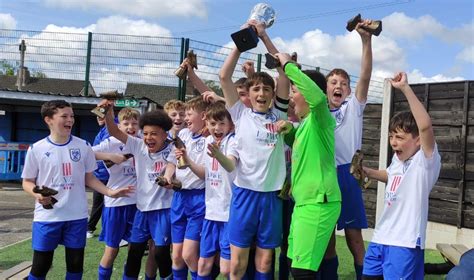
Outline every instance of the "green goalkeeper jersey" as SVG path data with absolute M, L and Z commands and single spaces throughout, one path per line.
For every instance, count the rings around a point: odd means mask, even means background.
M 309 106 L 310 111 L 307 115 L 301 122 L 297 129 L 293 128 L 285 138 L 286 142 L 290 145 L 293 141 L 292 150 L 292 172 L 291 176 L 292 188 L 292 194 L 296 205 L 312 204 L 324 202 L 341 201 L 341 194 L 338 184 L 335 157 L 335 136 L 334 132 L 336 123 L 328 108 L 326 96 L 318 86 L 293 63 L 287 63 L 284 70 L 286 74 L 304 97 Z

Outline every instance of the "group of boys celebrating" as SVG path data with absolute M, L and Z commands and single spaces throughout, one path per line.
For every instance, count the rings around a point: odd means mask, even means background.
M 37 199 L 33 225 L 33 264 L 29 279 L 45 279 L 58 243 L 66 247 L 66 279 L 82 279 L 87 217 L 86 185 L 107 196 L 103 213 L 100 240 L 105 242 L 106 247 L 98 269 L 98 279 L 110 279 L 121 239 L 130 242 L 122 279 L 137 279 L 145 249 L 150 239 L 150 255 L 144 279 L 155 279 L 158 267 L 160 279 L 187 279 L 189 273 L 193 279 L 214 279 L 219 273 L 231 279 L 274 279 L 274 249 L 281 246 L 279 279 L 288 279 L 288 267 L 294 279 L 337 279 L 338 258 L 335 249 L 335 227 L 345 230 L 346 241 L 353 256 L 357 279 L 423 279 L 423 257 L 429 193 L 439 175 L 440 161 L 429 116 L 409 86 L 405 72 L 396 74 L 390 82 L 406 96 L 411 112 L 396 114 L 390 122 L 389 137 L 394 155 L 388 170 L 363 169 L 367 176 L 387 183 L 384 210 L 366 254 L 361 232 L 367 225 L 361 190 L 349 169 L 352 156 L 362 143 L 362 120 L 372 69 L 371 34 L 363 29 L 372 22 L 365 19 L 355 27 L 362 40 L 362 58 L 360 78 L 351 99 L 346 100 L 351 92 L 349 75 L 343 69 L 334 69 L 325 77 L 316 70 L 302 70 L 290 55 L 278 52 L 266 32 L 264 24 L 249 20 L 243 27 L 253 26 L 266 48 L 279 62 L 277 79 L 263 72 L 254 72 L 247 62 L 243 68 L 248 77 L 235 83 L 231 79 L 241 53 L 235 47 L 226 59 L 219 75 L 224 98 L 217 96 L 199 79 L 187 60 L 180 66 L 187 70 L 189 78 L 201 95 L 184 103 L 174 100 L 165 104 L 164 109 L 141 114 L 128 107 L 119 112 L 117 126 L 110 101 L 104 100 L 98 105 L 108 109 L 105 118 L 110 138 L 93 147 L 70 133 L 75 119 L 71 106 L 62 100 L 44 103 L 41 113 L 50 130 L 50 135 L 31 146 L 27 154 L 23 175 L 23 188 Z M 109 168 L 110 178 L 106 187 L 93 176 L 96 158 L 117 163 Z M 43 209 L 52 199 L 33 192 L 34 186 L 47 186 L 58 191 L 53 209 Z M 291 184 L 291 200 L 282 200 L 278 194 L 284 184 Z M 186 148 L 174 146 L 176 135 L 184 142 Z M 290 216 L 291 222 L 282 223 L 282 218 Z M 249 262 L 254 265 L 254 271 L 248 270 Z M 164 180 L 164 184 L 156 184 L 157 178 Z M 124 154 L 134 155 L 127 159 Z

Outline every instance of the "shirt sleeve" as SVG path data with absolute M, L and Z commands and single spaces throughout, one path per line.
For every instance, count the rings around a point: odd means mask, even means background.
M 229 108 L 228 109 L 229 112 L 233 121 L 233 122 L 237 122 L 240 118 L 244 109 L 245 109 L 245 105 L 239 100 L 233 106 Z
M 84 163 L 85 165 L 85 172 L 88 173 L 94 172 L 97 168 L 97 164 L 96 162 L 95 155 L 91 147 L 92 146 L 87 145 L 86 150 L 86 155 Z
M 361 103 L 357 98 L 355 94 L 354 94 L 349 102 L 348 106 L 353 107 L 347 109 L 354 110 L 354 111 L 358 117 L 364 116 L 363 115 L 363 113 L 365 109 L 366 105 L 366 103 Z
M 288 77 L 298 89 L 304 97 L 310 108 L 315 108 L 322 105 L 327 105 L 326 99 L 326 95 L 324 93 L 314 81 L 305 74 L 293 63 L 287 63 L 285 66 L 285 72 Z
M 124 148 L 129 150 L 131 154 L 136 155 L 140 153 L 140 147 L 141 143 L 143 140 L 139 138 L 133 136 L 127 135 L 127 141 L 124 147 Z
M 28 179 L 37 178 L 39 170 L 39 165 L 33 151 L 33 147 L 31 145 L 28 149 L 25 160 L 25 162 L 21 177 L 25 179 Z

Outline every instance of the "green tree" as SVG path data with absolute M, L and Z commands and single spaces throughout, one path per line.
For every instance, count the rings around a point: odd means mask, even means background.
M 204 83 L 213 91 L 217 94 L 221 96 L 223 96 L 223 93 L 221 88 L 219 84 L 212 80 L 205 80 Z
M 15 66 L 13 63 L 6 60 L 2 60 L 0 63 L 0 74 L 10 76 L 14 76 L 18 67 L 19 66 L 15 64 Z

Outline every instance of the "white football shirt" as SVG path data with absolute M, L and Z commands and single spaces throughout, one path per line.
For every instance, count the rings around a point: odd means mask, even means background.
M 132 186 L 136 188 L 137 184 L 134 161 L 133 157 L 119 164 L 115 164 L 109 168 L 106 167 L 109 173 L 109 178 L 107 186 L 112 189 L 116 189 L 124 187 Z M 97 145 L 92 147 L 93 151 L 96 152 L 113 153 L 126 154 L 131 153 L 125 146 L 124 144 L 114 137 L 109 137 Z M 112 198 L 104 195 L 104 203 L 106 207 L 115 207 L 127 205 L 136 204 L 136 191 L 127 197 Z
M 229 218 L 230 203 L 232 194 L 231 185 L 235 177 L 235 170 L 231 173 L 227 172 L 215 158 L 211 157 L 205 153 L 205 183 L 206 181 L 205 198 L 206 209 L 205 218 L 208 220 L 224 222 L 227 222 Z M 231 133 L 223 138 L 219 146 L 222 153 L 227 156 L 230 149 L 235 143 L 234 133 Z M 215 141 L 212 135 L 206 138 L 206 147 L 210 144 L 215 142 Z
M 387 170 L 388 176 L 388 180 L 385 190 L 384 209 L 381 217 L 375 228 L 372 242 L 381 244 L 405 247 L 414 248 L 418 245 L 423 249 L 425 248 L 426 228 L 428 216 L 429 202 L 429 195 L 438 178 L 441 166 L 441 159 L 436 145 L 433 154 L 430 158 L 426 158 L 421 148 L 411 159 L 401 162 L 395 153 L 391 164 Z
M 184 128 L 179 132 L 178 137 L 182 140 L 186 147 L 186 151 L 189 158 L 193 160 L 196 164 L 200 165 L 204 165 L 204 156 L 206 153 L 206 138 L 201 135 L 194 135 L 188 128 Z M 204 189 L 205 185 L 205 182 L 193 173 L 190 168 L 180 169 L 176 168 L 176 172 L 175 170 L 177 180 L 181 181 L 182 185 L 182 189 L 190 190 L 191 189 Z M 176 158 L 174 148 L 168 157 L 168 161 L 176 164 Z
M 356 150 L 361 149 L 362 143 L 363 115 L 366 103 L 360 103 L 354 95 L 342 104 L 340 108 L 330 110 L 336 121 L 335 137 L 335 141 L 336 163 L 338 166 L 350 163 L 354 154 L 355 154 Z
M 129 135 L 125 147 L 127 149 L 134 155 L 135 168 L 137 177 L 137 187 L 136 191 L 137 207 L 141 212 L 170 208 L 173 194 L 172 190 L 161 187 L 155 183 L 155 180 L 158 176 L 163 175 L 167 164 L 168 163 L 166 159 L 170 153 L 172 148 L 171 144 L 166 144 L 161 150 L 156 153 L 149 153 L 147 147 L 144 143 L 143 140 Z
M 67 143 L 59 145 L 54 143 L 47 137 L 35 143 L 29 147 L 26 157 L 24 168 L 22 174 L 22 178 L 31 179 L 36 178 L 36 186 L 46 186 L 59 192 L 54 196 L 58 201 L 51 210 L 45 209 L 39 202 L 35 202 L 34 221 L 41 222 L 52 222 L 67 221 L 88 218 L 87 199 L 85 189 L 85 173 L 91 173 L 97 168 L 96 163 L 95 156 L 89 144 L 84 140 L 72 135 Z
M 229 111 L 236 125 L 235 148 L 228 152 L 229 154 L 235 156 L 238 160 L 236 171 L 236 176 L 234 183 L 239 187 L 261 192 L 268 192 L 280 190 L 284 182 L 286 174 L 285 162 L 284 143 L 283 135 L 276 132 L 276 122 L 281 119 L 287 119 L 286 112 L 283 112 L 273 107 L 266 113 L 259 113 L 247 108 L 238 100 Z

